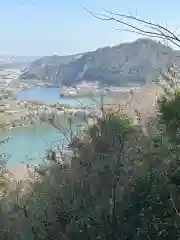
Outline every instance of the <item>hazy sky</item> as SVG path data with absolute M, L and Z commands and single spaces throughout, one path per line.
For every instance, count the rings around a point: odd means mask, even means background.
M 105 22 L 95 19 L 84 10 L 81 5 L 95 12 L 100 12 L 102 8 L 110 9 L 120 13 L 128 13 L 137 14 L 141 17 L 155 21 L 159 23 L 167 23 L 174 28 L 180 25 L 180 16 L 179 12 L 180 6 L 180 0 L 153 0 L 149 1 L 141 0 L 0 0 L 0 53 L 22 55 L 33 55 L 37 56 L 57 54 L 61 55 L 92 50 L 104 46 L 118 44 L 124 41 L 134 40 L 136 36 L 122 32 L 118 32 L 112 29 L 119 27 L 116 23 Z

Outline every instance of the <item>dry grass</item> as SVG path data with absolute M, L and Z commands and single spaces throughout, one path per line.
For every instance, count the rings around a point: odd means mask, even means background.
M 4 113 L 0 113 L 0 126 L 3 125 L 5 125 L 11 123 L 13 121 L 14 117 L 13 115 L 7 115 Z
M 153 84 L 142 87 L 139 91 L 135 92 L 132 94 L 122 94 L 118 96 L 115 100 L 116 106 L 120 105 L 122 107 L 122 111 L 123 111 L 127 114 L 134 119 L 136 115 L 137 117 L 136 111 L 138 110 L 139 113 L 144 123 L 147 123 L 149 119 L 150 119 L 156 116 L 157 111 L 157 107 L 156 102 L 157 104 L 157 98 L 161 96 L 164 93 L 163 88 L 158 85 L 153 83 Z
M 10 173 L 14 176 L 16 180 L 20 181 L 21 180 L 27 179 L 28 174 L 28 170 L 26 164 L 20 164 L 20 165 L 14 168 L 9 169 Z

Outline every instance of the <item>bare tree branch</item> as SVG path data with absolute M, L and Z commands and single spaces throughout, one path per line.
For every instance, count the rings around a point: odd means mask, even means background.
M 167 25 L 165 26 L 155 23 L 151 21 L 145 20 L 131 14 L 121 14 L 114 12 L 110 10 L 103 9 L 103 13 L 99 14 L 89 10 L 82 6 L 83 10 L 84 9 L 90 14 L 94 17 L 100 20 L 107 21 L 112 21 L 117 23 L 127 28 L 123 29 L 119 29 L 117 30 L 125 31 L 138 34 L 139 35 L 156 38 L 167 41 L 178 47 L 180 47 L 180 40 L 179 35 L 175 33 L 178 30 L 174 31 L 170 30 Z

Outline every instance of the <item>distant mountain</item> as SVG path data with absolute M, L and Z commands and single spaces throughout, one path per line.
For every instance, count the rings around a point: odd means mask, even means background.
M 41 58 L 31 63 L 28 71 L 20 77 L 25 79 L 33 77 L 32 76 L 40 79 L 47 83 L 57 86 L 61 83 L 65 85 L 71 85 L 83 80 L 90 81 L 98 81 L 103 84 L 116 85 L 126 85 L 130 83 L 143 84 L 148 83 L 155 79 L 159 74 L 160 72 L 165 70 L 175 62 L 179 64 L 180 62 L 180 53 L 166 46 L 159 42 L 154 41 L 150 39 L 139 39 L 130 43 L 125 43 L 112 47 L 107 47 L 98 49 L 95 51 L 69 56 L 54 56 Z
M 10 68 L 29 68 L 29 66 L 31 62 L 36 60 L 36 59 L 40 57 L 30 56 L 19 56 L 5 55 L 1 55 L 0 53 L 0 68 L 5 68 L 3 69 Z
M 38 68 L 44 67 L 50 65 L 54 66 L 64 64 L 62 65 L 67 64 L 72 61 L 77 59 L 78 57 L 82 55 L 83 54 L 75 54 L 77 55 L 61 56 L 54 55 L 52 56 L 48 56 L 40 58 L 38 58 L 30 64 L 29 69 L 32 70 Z

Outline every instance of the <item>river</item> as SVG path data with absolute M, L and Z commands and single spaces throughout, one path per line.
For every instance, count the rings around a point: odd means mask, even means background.
M 0 133 L 0 140 L 8 138 L 9 136 L 11 137 L 8 142 L 0 146 L 0 154 L 5 153 L 9 155 L 8 166 L 11 167 L 15 167 L 24 162 L 37 163 L 41 162 L 42 157 L 45 155 L 46 151 L 57 144 L 57 141 L 66 142 L 66 139 L 63 134 L 59 132 L 51 126 L 47 124 L 41 124 L 37 126 L 21 127 Z M 54 103 L 58 102 L 62 104 L 68 104 L 74 107 L 79 106 L 82 104 L 85 106 L 89 106 L 96 105 L 98 101 L 100 104 L 100 98 L 96 97 L 93 101 L 90 97 L 82 97 L 77 99 L 73 98 L 60 98 L 59 93 L 59 88 L 31 88 L 17 94 L 17 99 L 28 100 L 35 100 L 40 101 L 46 103 Z M 107 98 L 105 98 L 105 103 L 111 101 Z
M 73 107 L 77 107 L 81 105 L 82 104 L 85 106 L 96 105 L 98 101 L 99 105 L 100 103 L 100 97 L 92 97 L 94 98 L 88 97 L 89 96 L 74 98 L 76 97 L 60 97 L 59 88 L 42 88 L 38 87 L 40 88 L 30 88 L 18 93 L 17 95 L 17 99 L 24 100 L 37 100 L 41 102 L 43 102 L 47 104 L 52 104 L 58 102 L 61 104 L 67 104 Z M 108 100 L 109 102 L 109 100 L 106 96 L 105 101 Z

